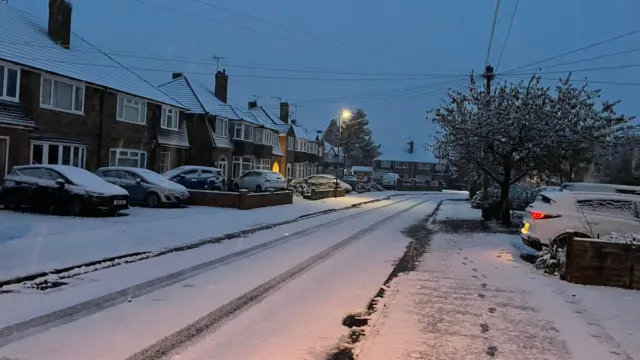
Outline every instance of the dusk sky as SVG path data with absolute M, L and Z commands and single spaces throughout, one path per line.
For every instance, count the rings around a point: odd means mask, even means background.
M 391 2 L 355 0 L 296 1 L 290 0 L 259 1 L 203 0 L 73 0 L 73 31 L 108 53 L 153 58 L 116 57 L 156 85 L 170 80 L 172 71 L 181 71 L 213 83 L 214 55 L 224 57 L 220 64 L 229 74 L 229 97 L 242 107 L 257 94 L 260 104 L 277 109 L 278 97 L 293 104 L 298 103 L 297 121 L 309 130 L 323 129 L 342 108 L 362 108 L 368 113 L 375 139 L 385 147 L 400 147 L 412 136 L 418 144 L 428 142 L 436 129 L 425 119 L 426 111 L 438 105 L 446 86 L 462 86 L 470 71 L 483 72 L 495 0 L 432 0 Z M 520 0 L 514 22 L 498 73 L 638 29 L 640 4 L 637 0 Z M 640 63 L 640 32 L 613 42 L 538 65 L 545 78 L 557 78 L 559 71 L 621 66 L 627 67 L 614 70 L 596 70 L 574 73 L 576 80 L 586 76 L 595 81 L 636 83 L 636 86 L 592 84 L 603 89 L 604 99 L 622 99 L 619 111 L 633 116 L 640 111 L 640 67 L 629 67 Z M 500 55 L 516 0 L 502 0 L 490 61 L 495 66 Z M 49 0 L 9 0 L 9 4 L 46 19 Z M 634 49 L 627 54 L 547 69 L 543 67 Z M 157 69 L 166 71 L 144 71 L 139 69 Z M 517 81 L 519 77 L 509 76 L 508 80 Z M 231 11 L 204 5 L 211 4 Z

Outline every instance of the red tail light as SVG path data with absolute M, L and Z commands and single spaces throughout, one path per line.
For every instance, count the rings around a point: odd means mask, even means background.
M 532 211 L 530 212 L 532 220 L 533 219 L 539 220 L 542 219 L 547 219 L 561 217 L 558 215 L 554 215 L 546 214 L 542 212 L 538 211 Z

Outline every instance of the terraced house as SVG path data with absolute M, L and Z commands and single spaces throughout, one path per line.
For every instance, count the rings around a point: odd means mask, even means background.
M 437 160 L 433 153 L 423 148 L 415 149 L 413 140 L 408 142 L 406 148 L 383 150 L 383 154 L 374 159 L 373 171 L 378 172 L 393 172 L 398 174 L 404 180 L 415 179 L 421 181 L 428 181 L 439 180 L 448 183 L 450 176 L 449 169 Z
M 229 77 L 226 71 L 217 71 L 214 80 L 208 83 L 197 77 L 186 76 L 180 73 L 174 73 L 171 81 L 159 86 L 162 90 L 188 107 L 186 118 L 191 150 L 187 159 L 188 163 L 194 165 L 213 166 L 221 169 L 229 180 L 234 178 L 249 170 L 257 169 L 279 171 L 284 155 L 278 140 L 278 128 L 269 120 L 257 118 L 247 111 L 242 110 L 227 103 Z
M 270 122 L 279 130 L 280 143 L 283 149 L 284 154 L 283 158 L 284 172 L 280 172 L 288 178 L 297 179 L 306 177 L 320 172 L 322 168 L 324 143 L 321 136 L 312 136 L 300 126 L 295 123 L 295 120 L 290 121 L 289 103 L 285 102 L 280 102 L 280 116 L 277 116 L 264 107 L 257 104 L 256 100 L 249 103 L 249 111 L 254 117 L 264 123 Z
M 0 2 L 0 179 L 13 165 L 32 164 L 65 164 L 93 170 L 104 165 L 136 166 L 161 171 L 185 162 L 190 147 L 185 119 L 185 106 L 139 76 L 71 31 L 72 4 L 64 0 L 49 0 L 48 22 Z

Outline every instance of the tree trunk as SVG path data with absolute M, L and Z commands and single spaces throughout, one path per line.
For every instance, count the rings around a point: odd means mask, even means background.
M 502 224 L 506 226 L 511 226 L 510 207 L 509 194 L 511 175 L 511 169 L 508 165 L 503 167 L 504 173 L 503 180 L 501 184 L 500 205 L 500 211 L 499 218 Z

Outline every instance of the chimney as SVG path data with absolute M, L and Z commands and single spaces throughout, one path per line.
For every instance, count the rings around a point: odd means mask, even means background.
M 412 140 L 408 142 L 409 148 L 409 153 L 411 153 L 411 155 L 414 151 L 414 141 Z
M 184 76 L 183 75 L 181 72 L 174 72 L 172 75 L 172 80 L 177 79 Z
M 253 100 L 248 102 L 248 109 L 251 110 L 257 107 L 258 105 L 257 101 L 255 100 Z
M 222 70 L 215 73 L 214 94 L 218 99 L 224 103 L 227 103 L 228 85 L 228 76 L 225 69 Z
M 48 33 L 53 40 L 61 46 L 68 49 L 70 45 L 71 29 L 71 21 L 72 5 L 69 0 L 49 0 Z
M 280 119 L 285 123 L 289 123 L 289 106 L 288 102 L 281 102 L 280 105 Z

